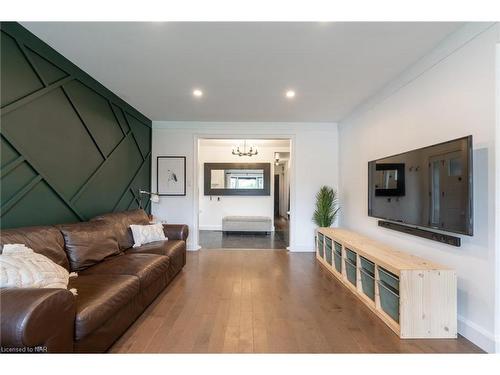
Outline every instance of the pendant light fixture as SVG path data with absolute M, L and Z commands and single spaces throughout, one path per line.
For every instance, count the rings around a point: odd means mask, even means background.
M 244 156 L 248 156 L 250 157 L 258 154 L 258 149 L 252 146 L 251 145 L 247 152 L 246 145 L 246 140 L 244 140 L 244 142 L 243 151 L 241 151 L 239 146 L 233 147 L 232 151 L 232 155 Z

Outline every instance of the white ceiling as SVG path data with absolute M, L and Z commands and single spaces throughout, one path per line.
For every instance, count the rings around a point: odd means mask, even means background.
M 384 85 L 429 51 L 444 38 L 463 24 L 459 23 L 370 23 L 356 22 L 346 23 L 241 23 L 111 22 L 44 23 L 24 22 L 24 26 L 140 111 L 153 120 L 216 121 L 286 121 L 327 122 L 340 120 Z M 284 91 L 293 88 L 297 94 L 293 100 L 284 99 Z M 193 88 L 201 88 L 205 95 L 200 99 L 192 98 Z

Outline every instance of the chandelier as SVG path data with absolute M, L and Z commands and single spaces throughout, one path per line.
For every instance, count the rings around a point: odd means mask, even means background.
M 233 155 L 244 156 L 248 156 L 250 157 L 258 154 L 258 150 L 252 146 L 251 145 L 247 152 L 246 146 L 246 141 L 245 139 L 243 147 L 243 151 L 241 151 L 239 146 L 235 147 L 233 147 L 232 152 Z

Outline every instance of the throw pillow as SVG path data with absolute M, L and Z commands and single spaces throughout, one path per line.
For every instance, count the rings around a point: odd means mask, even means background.
M 133 235 L 134 243 L 133 247 L 138 247 L 144 244 L 152 242 L 164 240 L 168 240 L 164 233 L 162 223 L 150 225 L 130 225 L 131 230 Z
M 71 275 L 65 268 L 57 264 L 47 257 L 41 254 L 36 253 L 31 249 L 22 244 L 4 244 L 0 259 L 0 288 L 58 288 L 67 289 L 69 278 L 77 275 L 73 273 Z M 75 295 L 77 290 L 71 290 Z

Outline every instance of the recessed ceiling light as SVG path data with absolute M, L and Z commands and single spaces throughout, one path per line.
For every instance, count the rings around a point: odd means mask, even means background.
M 286 91 L 285 95 L 286 97 L 292 99 L 290 98 L 294 98 L 296 94 L 295 91 L 291 90 L 287 90 L 289 91 Z
M 192 94 L 193 94 L 194 97 L 201 97 L 203 96 L 203 92 L 199 89 L 194 89 Z

